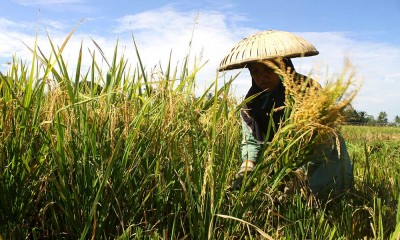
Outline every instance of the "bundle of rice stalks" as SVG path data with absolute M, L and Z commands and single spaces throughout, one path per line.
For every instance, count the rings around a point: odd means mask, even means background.
M 286 69 L 282 59 L 275 61 L 264 61 L 266 65 L 274 69 L 283 79 L 286 93 L 285 119 L 280 123 L 280 127 L 276 132 L 273 139 L 264 152 L 264 160 L 267 165 L 272 165 L 275 172 L 280 172 L 282 177 L 290 175 L 294 176 L 294 181 L 299 181 L 303 186 L 305 179 L 296 178 L 297 174 L 287 174 L 292 171 L 301 168 L 311 161 L 310 156 L 323 148 L 331 147 L 335 144 L 340 158 L 340 141 L 339 128 L 344 119 L 341 113 L 344 108 L 349 105 L 358 92 L 358 88 L 352 89 L 356 80 L 354 70 L 347 61 L 342 73 L 333 81 L 327 81 L 324 88 L 316 81 Z

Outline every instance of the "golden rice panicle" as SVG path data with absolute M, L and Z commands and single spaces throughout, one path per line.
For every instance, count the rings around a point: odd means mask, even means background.
M 316 80 L 303 76 L 299 77 L 294 71 L 290 73 L 290 69 L 285 70 L 285 65 L 282 58 L 275 61 L 265 61 L 265 63 L 283 77 L 283 81 L 286 91 L 286 107 L 291 109 L 290 121 L 295 124 L 300 128 L 306 125 L 311 124 L 322 129 L 338 127 L 343 121 L 343 117 L 341 113 L 344 108 L 349 105 L 356 95 L 359 88 L 351 90 L 350 88 L 355 85 L 356 80 L 355 75 L 355 71 L 349 61 L 346 61 L 343 69 L 340 75 L 334 81 L 328 80 L 323 88 Z
M 340 146 L 338 135 L 338 127 L 343 121 L 342 110 L 351 103 L 359 88 L 352 90 L 355 82 L 355 73 L 351 65 L 347 63 L 339 77 L 333 80 L 327 81 L 323 87 L 317 81 L 290 71 L 285 69 L 285 65 L 282 59 L 272 61 L 264 61 L 264 63 L 275 70 L 275 72 L 282 76 L 285 89 L 285 118 L 284 122 L 274 135 L 274 137 L 266 151 L 266 162 L 270 161 L 278 165 L 296 167 L 303 165 L 306 160 L 305 156 L 313 152 L 321 144 L 336 142 L 337 146 Z

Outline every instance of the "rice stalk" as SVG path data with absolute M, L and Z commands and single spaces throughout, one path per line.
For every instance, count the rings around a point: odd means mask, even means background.
M 240 110 L 242 106 L 231 94 L 230 87 L 236 76 L 218 87 L 217 80 L 199 96 L 195 96 L 196 76 L 203 65 L 189 66 L 189 56 L 182 67 L 175 66 L 169 61 L 166 67 L 148 72 L 144 66 L 131 67 L 117 45 L 110 59 L 94 41 L 96 51 L 90 51 L 91 63 L 89 70 L 83 70 L 83 44 L 80 49 L 75 67 L 71 73 L 61 51 L 48 37 L 53 52 L 46 57 L 38 46 L 32 49 L 33 63 L 29 66 L 15 57 L 10 70 L 0 79 L 0 235 L 5 239 L 38 238 L 110 238 L 131 239 L 177 238 L 224 239 L 270 236 L 276 238 L 308 238 L 321 239 L 373 237 L 374 231 L 377 236 L 390 236 L 396 227 L 395 214 L 398 204 L 391 201 L 394 195 L 398 199 L 397 154 L 389 145 L 383 155 L 369 154 L 370 176 L 369 186 L 363 178 L 363 166 L 356 171 L 361 182 L 356 185 L 366 193 L 355 200 L 340 202 L 337 212 L 326 207 L 311 209 L 298 194 L 281 205 L 276 202 L 277 190 L 286 176 L 291 176 L 296 168 L 302 165 L 315 146 L 329 140 L 334 141 L 341 121 L 340 111 L 352 98 L 352 94 L 346 96 L 345 91 L 351 84 L 344 80 L 354 79 L 351 74 L 339 76 L 343 81 L 323 88 L 311 86 L 306 78 L 301 85 L 285 80 L 288 91 L 286 113 L 288 117 L 271 144 L 266 146 L 265 156 L 252 179 L 255 187 L 238 193 L 226 191 L 239 164 L 240 148 Z M 358 165 L 365 164 L 361 149 L 352 149 Z M 268 176 L 262 170 L 269 167 L 276 168 L 274 174 Z M 107 62 L 107 71 L 100 68 L 99 60 Z M 368 195 L 381 199 L 368 202 Z M 389 183 L 386 176 L 393 176 Z M 101 85 L 101 91 L 97 88 L 95 84 Z M 61 45 L 66 45 L 70 36 Z

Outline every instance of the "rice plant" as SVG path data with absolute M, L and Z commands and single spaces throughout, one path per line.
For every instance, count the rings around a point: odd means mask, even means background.
M 32 49 L 32 62 L 28 65 L 15 57 L 9 71 L 0 77 L 0 238 L 7 239 L 33 238 L 114 239 L 216 239 L 249 238 L 294 239 L 383 238 L 391 235 L 399 221 L 394 213 L 398 206 L 398 174 L 389 169 L 382 171 L 376 164 L 391 164 L 385 159 L 398 160 L 398 156 L 388 148 L 386 153 L 372 158 L 372 153 L 361 150 L 356 139 L 349 146 L 355 162 L 357 192 L 335 202 L 329 201 L 316 207 L 310 207 L 299 191 L 284 203 L 277 201 L 280 185 L 285 177 L 291 174 L 302 163 L 312 144 L 317 144 L 326 132 L 333 132 L 340 122 L 340 109 L 351 101 L 352 96 L 341 100 L 348 86 L 346 79 L 350 81 L 354 77 L 339 77 L 339 81 L 323 89 L 322 94 L 312 91 L 305 92 L 290 88 L 290 75 L 286 79 L 289 92 L 287 127 L 279 130 L 273 143 L 267 148 L 264 160 L 251 180 L 254 187 L 236 192 L 228 190 L 234 173 L 239 165 L 241 136 L 239 111 L 242 105 L 231 93 L 230 88 L 235 78 L 227 79 L 221 87 L 217 80 L 199 96 L 195 95 L 196 73 L 201 70 L 201 65 L 189 66 L 189 55 L 181 68 L 170 63 L 156 75 L 149 73 L 140 61 L 139 48 L 135 48 L 139 62 L 133 69 L 117 45 L 110 59 L 95 42 L 96 50 L 91 52 L 91 67 L 84 71 L 82 66 L 83 50 L 81 46 L 75 68 L 71 74 L 63 57 L 63 50 L 73 32 L 58 48 L 49 38 L 52 54 L 45 56 L 36 45 Z M 270 175 L 266 169 L 270 166 L 279 170 Z M 107 71 L 100 67 L 99 61 L 107 62 Z M 386 181 L 388 174 L 393 177 Z

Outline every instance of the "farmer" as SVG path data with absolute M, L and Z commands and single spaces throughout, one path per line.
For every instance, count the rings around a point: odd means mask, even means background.
M 219 69 L 220 71 L 245 67 L 249 69 L 252 79 L 252 85 L 245 98 L 254 97 L 244 105 L 241 112 L 242 124 L 242 138 L 241 151 L 242 163 L 232 183 L 232 189 L 239 189 L 245 176 L 251 174 L 260 156 L 264 143 L 272 140 L 274 136 L 274 131 L 267 133 L 269 129 L 278 129 L 279 125 L 284 119 L 284 109 L 279 107 L 285 106 L 285 88 L 279 75 L 266 63 L 275 61 L 278 57 L 282 59 L 286 69 L 290 72 L 294 72 L 296 80 L 304 76 L 296 73 L 290 57 L 312 56 L 319 53 L 314 46 L 296 35 L 286 32 L 269 30 L 254 35 L 244 39 L 236 46 L 232 50 L 222 61 Z M 339 135 L 340 148 L 338 152 L 336 141 L 330 146 L 326 146 L 318 150 L 319 154 L 313 155 L 307 165 L 302 168 L 307 178 L 311 192 L 316 195 L 339 194 L 351 188 L 353 179 L 351 162 L 343 138 Z M 249 41 L 257 48 L 248 49 Z M 272 122 L 276 126 L 272 128 L 268 125 Z M 273 49 L 269 49 L 271 45 Z

